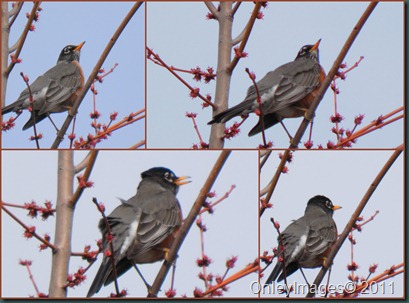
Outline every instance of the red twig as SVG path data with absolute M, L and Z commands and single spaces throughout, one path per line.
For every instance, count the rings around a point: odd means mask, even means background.
M 115 289 L 116 291 L 117 296 L 120 296 L 120 292 L 118 283 L 117 278 L 116 264 L 115 260 L 114 251 L 112 240 L 112 235 L 109 222 L 105 214 L 105 210 L 100 205 L 97 200 L 97 198 L 93 197 L 92 201 L 96 206 L 102 217 L 104 221 L 106 228 L 107 231 L 105 236 L 106 240 L 109 244 L 110 251 L 110 255 L 109 255 L 111 263 L 112 271 L 114 278 Z
M 103 139 L 105 139 L 115 131 L 119 130 L 121 128 L 140 120 L 145 118 L 145 108 L 133 113 L 131 113 L 123 119 L 99 132 L 95 136 L 89 135 L 85 141 L 81 136 L 79 140 L 74 142 L 74 148 L 77 149 L 94 147 L 98 143 Z
M 3 211 L 4 211 L 20 225 L 24 228 L 26 232 L 30 234 L 41 242 L 48 247 L 49 247 L 53 250 L 55 250 L 58 248 L 55 246 L 51 243 L 47 241 L 43 238 L 41 237 L 34 231 L 28 226 L 24 223 L 11 212 L 5 207 L 3 203 L 1 203 L 1 207 Z
M 182 83 L 196 96 L 203 100 L 206 104 L 210 106 L 214 109 L 216 108 L 216 105 L 200 94 L 197 89 L 194 88 L 190 85 L 183 79 L 169 66 L 160 58 L 158 54 L 154 53 L 152 50 L 147 47 L 146 46 L 147 54 L 147 58 L 155 63 L 154 59 L 155 60 L 160 63 L 160 65 L 164 67 Z M 152 58 L 153 56 L 154 60 Z
M 37 134 L 36 125 L 35 115 L 34 104 L 34 99 L 32 93 L 31 88 L 29 84 L 29 78 L 21 72 L 20 74 L 23 79 L 23 80 L 25 83 L 29 92 L 29 98 L 31 109 L 30 111 L 30 108 L 28 109 L 30 112 L 33 119 L 33 123 L 34 137 L 31 138 L 34 140 L 35 140 L 37 148 L 38 149 L 40 149 L 39 142 L 38 140 L 42 138 L 42 136 L 38 136 Z
M 256 82 L 254 73 L 251 73 L 247 67 L 245 70 L 252 82 L 256 90 L 257 96 L 257 101 L 259 108 L 259 122 L 261 126 L 263 143 L 265 149 L 266 148 L 268 147 L 267 144 L 265 134 L 264 123 L 264 119 L 262 107 L 261 99 L 258 87 Z
M 45 295 L 39 291 L 39 289 L 36 282 L 35 281 L 34 277 L 31 271 L 31 267 L 32 261 L 26 260 L 20 260 L 19 264 L 26 267 L 27 270 L 29 275 L 29 278 L 33 285 L 35 289 L 36 293 L 38 297 L 45 297 Z
M 197 114 L 195 113 L 186 113 L 186 117 L 190 118 L 192 121 L 194 128 L 199 139 L 200 145 L 200 147 L 204 149 L 208 149 L 210 145 L 203 140 L 199 130 L 195 119 L 197 116 Z M 196 144 L 194 147 L 195 148 Z
M 232 185 L 230 189 L 224 195 L 214 202 L 208 207 L 203 207 L 199 213 L 200 214 L 207 212 L 215 206 L 220 203 L 224 200 L 227 199 L 232 192 L 235 188 L 237 186 L 233 185 Z

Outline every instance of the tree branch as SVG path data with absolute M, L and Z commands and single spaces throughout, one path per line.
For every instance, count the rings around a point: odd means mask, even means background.
M 24 1 L 19 1 L 21 2 L 17 2 L 15 6 L 9 12 L 9 17 L 12 17 L 8 24 L 8 29 L 10 30 L 14 22 L 18 16 L 24 4 Z
M 204 3 L 210 12 L 210 13 L 214 15 L 217 20 L 219 16 L 219 13 L 217 9 L 212 2 L 208 1 L 205 1 Z
M 22 33 L 22 34 L 18 40 L 18 44 L 17 49 L 14 55 L 15 59 L 18 59 L 29 31 L 39 6 L 41 2 L 34 2 L 34 4 L 32 10 L 28 19 L 25 27 Z M 9 77 L 8 76 L 14 67 L 16 63 L 16 62 L 12 61 L 5 72 L 5 76 Z
M 262 4 L 262 3 L 258 1 L 256 3 L 251 16 L 245 28 L 245 31 L 241 40 L 241 43 L 239 47 L 238 52 L 241 53 L 243 52 L 248 40 L 254 24 L 257 17 Z M 228 68 L 232 74 L 234 69 L 238 63 L 241 57 L 235 56 L 230 64 Z M 238 38 L 236 38 L 232 40 L 234 44 L 239 43 Z
M 87 158 L 88 159 L 86 168 L 82 178 L 84 183 L 88 181 L 93 168 L 98 154 L 98 150 L 92 150 Z M 83 192 L 85 188 L 86 187 L 79 184 L 76 190 L 71 198 L 70 197 L 69 204 L 70 202 L 72 208 L 75 208 L 75 206 Z M 75 170 L 76 166 L 75 168 L 74 166 L 74 172 Z

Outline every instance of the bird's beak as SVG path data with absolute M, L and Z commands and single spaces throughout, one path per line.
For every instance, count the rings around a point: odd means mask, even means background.
M 81 50 L 82 46 L 84 45 L 86 41 L 84 41 L 78 45 L 74 48 L 74 51 L 78 51 Z
M 321 41 L 321 39 L 319 39 L 313 46 L 310 50 L 310 51 L 314 51 L 314 50 L 318 49 L 319 45 Z
M 333 211 L 337 210 L 341 208 L 342 208 L 342 206 L 334 205 L 332 208 Z
M 178 177 L 174 182 L 177 186 L 185 185 L 186 184 L 191 183 L 191 181 L 183 181 L 189 178 L 191 177 L 189 176 L 180 176 L 182 177 Z

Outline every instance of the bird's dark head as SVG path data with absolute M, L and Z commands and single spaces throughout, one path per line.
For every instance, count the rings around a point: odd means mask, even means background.
M 82 47 L 85 43 L 85 41 L 77 45 L 69 45 L 64 47 L 61 52 L 58 59 L 57 63 L 61 62 L 62 61 L 70 61 L 68 62 L 74 61 L 78 61 L 79 63 L 80 57 L 80 51 Z
M 306 45 L 302 47 L 299 51 L 295 60 L 302 58 L 308 58 L 313 59 L 318 62 L 319 62 L 319 50 L 318 48 L 321 41 L 321 39 L 320 39 L 313 45 Z
M 332 216 L 335 210 L 342 208 L 340 207 L 342 206 L 334 205 L 333 205 L 332 201 L 328 198 L 322 195 L 319 195 L 315 196 L 309 200 L 307 205 L 307 209 L 313 207 L 318 207 L 326 212 Z
M 172 190 L 176 192 L 178 191 L 179 186 L 187 184 L 191 182 L 192 181 L 185 180 L 191 177 L 185 176 L 177 177 L 170 169 L 162 167 L 155 167 L 146 171 L 141 174 L 142 179 L 151 178 L 163 186 Z

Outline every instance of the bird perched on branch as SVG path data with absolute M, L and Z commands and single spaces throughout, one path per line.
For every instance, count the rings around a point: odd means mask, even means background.
M 22 110 L 30 108 L 31 116 L 23 128 L 24 131 L 46 118 L 52 113 L 57 113 L 69 110 L 75 102 L 79 93 L 82 89 L 84 85 L 84 75 L 81 67 L 79 63 L 80 57 L 80 51 L 86 41 L 76 45 L 69 45 L 63 48 L 60 54 L 56 65 L 37 78 L 30 86 L 22 91 L 18 99 L 13 103 L 2 108 L 2 115 L 12 112 L 20 114 Z M 32 103 L 30 100 L 30 95 L 32 98 Z
M 101 219 L 99 223 L 99 228 L 102 234 L 104 256 L 101 265 L 89 290 L 87 297 L 91 297 L 103 287 L 111 283 L 117 278 L 133 267 L 139 272 L 135 264 L 151 263 L 164 260 L 182 223 L 182 212 L 176 196 L 180 186 L 188 183 L 187 176 L 177 177 L 171 170 L 161 167 L 154 167 L 141 174 L 142 179 L 138 186 L 136 195 L 128 200 L 122 200 L 122 204 L 117 207 L 107 217 L 111 236 L 108 235 L 108 227 L 105 220 Z M 110 250 L 110 244 L 107 238 L 112 238 L 113 251 Z M 113 269 L 111 253 L 114 258 L 116 277 Z
M 304 216 L 292 222 L 278 237 L 278 261 L 272 272 L 265 283 L 269 284 L 276 280 L 279 282 L 292 274 L 300 268 L 314 268 L 323 266 L 324 262 L 337 238 L 338 234 L 336 225 L 332 217 L 335 210 L 342 207 L 332 204 L 330 199 L 324 196 L 318 195 L 309 200 L 305 212 Z
M 246 116 L 251 113 L 256 112 L 262 114 L 263 126 L 259 121 L 255 127 L 249 132 L 248 136 L 253 136 L 270 127 L 280 122 L 285 118 L 294 118 L 304 116 L 308 110 L 318 90 L 325 78 L 325 73 L 319 62 L 319 49 L 318 49 L 321 39 L 313 45 L 306 45 L 301 48 L 294 61 L 287 63 L 268 73 L 259 81 L 256 84 L 257 88 L 253 85 L 249 87 L 246 97 L 241 103 L 214 116 L 208 124 L 220 123 L 224 123 L 237 116 Z M 260 110 L 257 100 L 259 95 L 262 106 Z

